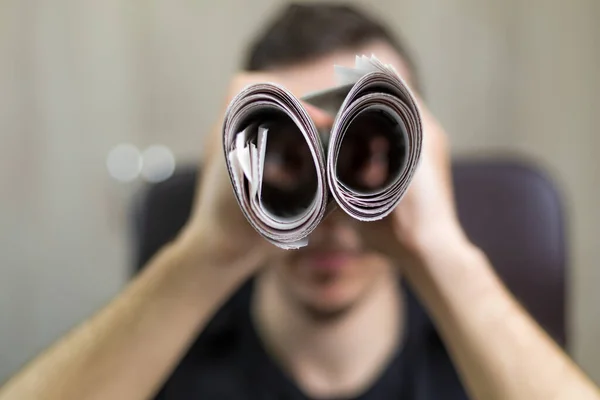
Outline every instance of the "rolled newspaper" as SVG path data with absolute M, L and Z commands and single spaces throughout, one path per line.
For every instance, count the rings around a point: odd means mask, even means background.
M 374 57 L 357 56 L 355 68 L 333 67 L 339 86 L 305 96 L 301 99 L 336 116 L 330 132 L 319 132 L 299 99 L 281 86 L 271 83 L 264 83 L 247 86 L 233 99 L 226 112 L 223 128 L 223 144 L 227 167 L 238 204 L 251 226 L 265 238 L 281 248 L 296 248 L 306 245 L 310 234 L 333 206 L 338 205 L 352 217 L 364 221 L 381 219 L 390 213 L 400 201 L 411 181 L 420 158 L 422 139 L 422 129 L 419 111 L 410 89 L 391 66 L 383 64 Z
M 357 78 L 341 106 L 337 115 L 331 131 L 327 157 L 327 179 L 332 194 L 338 205 L 351 216 L 362 221 L 374 221 L 387 216 L 397 205 L 405 193 L 413 177 L 420 158 L 422 142 L 422 128 L 420 114 L 415 100 L 408 87 L 390 65 L 386 66 L 373 57 L 369 59 L 363 56 L 357 59 L 356 66 L 353 70 L 337 67 L 337 75 Z M 360 161 L 365 158 L 377 158 L 377 162 L 363 163 L 361 168 Z M 359 164 L 342 162 L 342 158 L 358 160 Z M 367 153 L 366 157 L 357 155 L 358 152 Z

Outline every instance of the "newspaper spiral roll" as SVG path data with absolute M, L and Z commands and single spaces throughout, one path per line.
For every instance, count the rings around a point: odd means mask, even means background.
M 284 88 L 275 84 L 266 83 L 252 85 L 244 89 L 231 102 L 226 113 L 223 129 L 223 146 L 225 153 L 227 166 L 234 188 L 235 196 L 245 216 L 254 229 L 264 237 L 282 248 L 297 248 L 306 244 L 308 235 L 313 231 L 324 216 L 328 200 L 328 192 L 325 176 L 325 152 L 318 132 L 308 113 L 297 98 Z M 298 187 L 286 194 L 265 184 L 264 178 L 266 158 L 278 153 L 268 149 L 267 144 L 282 142 L 282 137 L 285 142 L 293 142 L 295 151 L 304 150 L 302 154 L 309 154 L 310 162 L 307 183 L 298 182 Z M 284 198 L 289 207 L 278 207 L 277 197 Z
M 352 217 L 364 221 L 372 221 L 380 219 L 391 213 L 406 192 L 413 177 L 420 158 L 422 142 L 422 129 L 420 115 L 415 101 L 407 86 L 392 71 L 383 71 L 369 72 L 360 78 L 352 87 L 342 105 L 332 128 L 327 157 L 327 178 L 332 195 L 339 206 Z M 366 184 L 360 185 L 342 177 L 343 172 L 340 168 L 339 159 L 349 136 L 353 134 L 366 136 L 372 140 L 375 135 L 379 135 L 386 140 L 387 176 L 384 181 L 374 182 L 370 187 Z M 353 127 L 359 124 L 360 118 L 362 126 L 386 126 L 378 132 L 368 128 L 363 132 L 357 132 Z

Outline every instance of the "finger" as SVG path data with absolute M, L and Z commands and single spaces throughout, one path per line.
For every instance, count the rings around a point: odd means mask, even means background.
M 382 220 L 370 222 L 358 222 L 358 231 L 361 236 L 362 241 L 365 247 L 397 261 L 405 257 L 405 252 L 396 237 L 390 217 L 387 217 Z
M 303 105 L 312 119 L 318 129 L 330 128 L 333 125 L 334 119 L 333 117 L 323 110 L 316 107 L 310 104 L 303 102 Z

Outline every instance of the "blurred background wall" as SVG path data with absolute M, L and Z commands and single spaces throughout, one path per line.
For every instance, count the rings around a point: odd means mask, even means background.
M 127 208 L 140 182 L 121 183 L 110 178 L 106 166 L 107 153 L 118 143 L 131 143 L 142 150 L 153 144 L 167 145 L 181 162 L 195 159 L 200 152 L 204 133 L 213 122 L 229 77 L 235 70 L 246 41 L 283 0 L 182 0 L 156 1 L 0 0 L 0 382 L 27 360 L 109 300 L 126 282 L 130 260 L 127 231 Z M 600 2 L 596 0 L 367 0 L 361 2 L 403 34 L 418 56 L 430 106 L 449 131 L 456 155 L 518 154 L 530 158 L 546 169 L 560 186 L 567 204 L 572 269 L 569 290 L 571 350 L 578 362 L 600 383 L 600 233 L 600 85 Z

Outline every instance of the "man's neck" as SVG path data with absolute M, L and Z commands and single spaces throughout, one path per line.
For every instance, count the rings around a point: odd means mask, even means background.
M 402 338 L 404 318 L 404 305 L 396 276 L 392 273 L 383 277 L 373 285 L 358 303 L 342 315 L 334 320 L 323 321 L 313 318 L 284 294 L 274 275 L 267 270 L 258 277 L 252 305 L 253 318 L 259 334 L 271 354 L 307 394 L 317 397 L 341 397 L 357 395 L 368 388 L 378 377 L 400 345 Z

